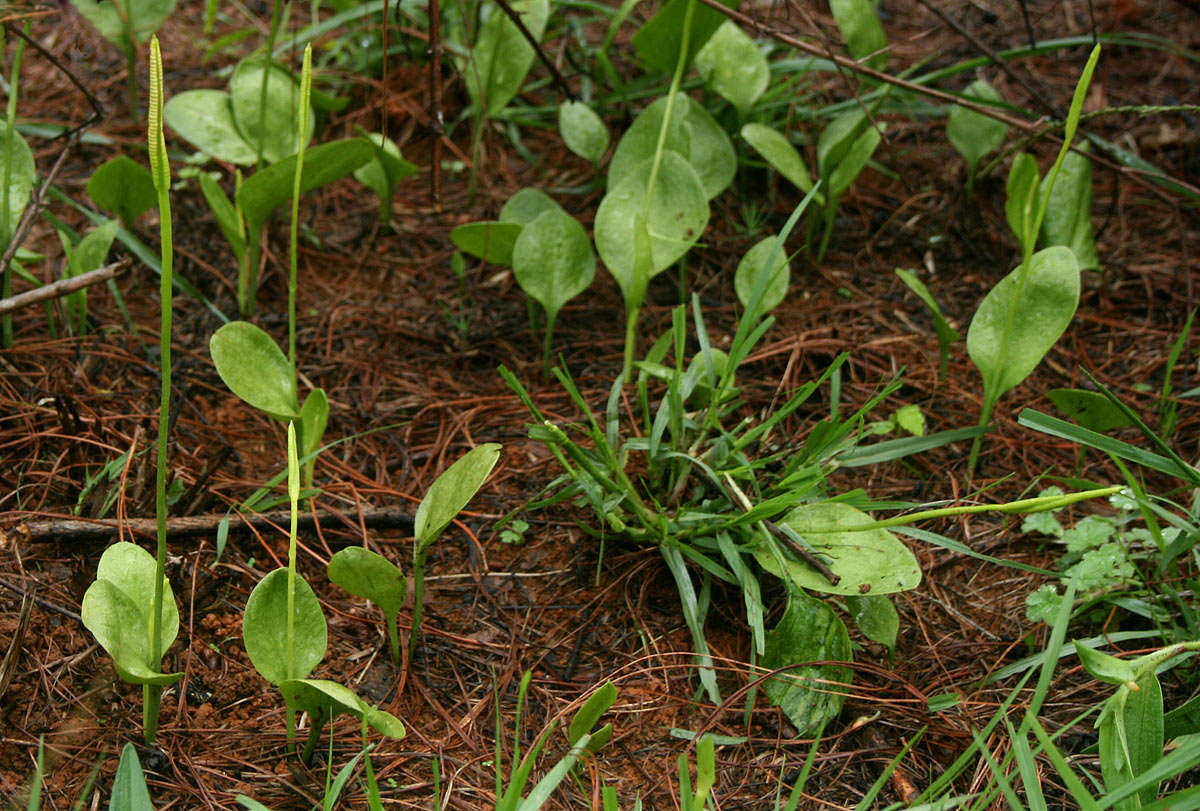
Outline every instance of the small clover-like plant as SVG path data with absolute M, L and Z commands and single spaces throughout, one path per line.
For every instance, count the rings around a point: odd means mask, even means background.
M 130 228 L 135 220 L 144 212 L 154 207 L 157 200 L 157 194 L 151 173 L 138 162 L 124 155 L 118 155 L 97 168 L 89 179 L 86 188 L 87 193 L 99 208 L 115 213 L 126 228 Z
M 336 552 L 329 561 L 327 572 L 331 581 L 353 595 L 367 599 L 376 604 L 384 615 L 392 660 L 398 665 L 401 659 L 398 625 L 398 615 L 407 594 L 407 581 L 398 567 L 381 555 L 360 547 L 349 547 Z
M 248 322 L 235 321 L 224 325 L 211 336 L 209 343 L 210 354 L 219 375 L 230 391 L 249 405 L 262 411 L 282 423 L 300 421 L 301 443 L 304 456 L 309 457 L 318 450 L 326 427 L 329 408 L 324 389 L 314 389 L 306 398 L 302 407 L 299 403 L 295 370 L 273 339 L 262 329 Z M 311 484 L 315 460 L 310 458 L 305 469 L 306 483 Z
M 442 473 L 433 483 L 422 500 L 414 517 L 413 590 L 414 605 L 409 650 L 414 650 L 419 638 L 424 596 L 424 568 L 429 548 L 480 489 L 499 460 L 501 446 L 497 443 L 484 443 L 467 452 Z

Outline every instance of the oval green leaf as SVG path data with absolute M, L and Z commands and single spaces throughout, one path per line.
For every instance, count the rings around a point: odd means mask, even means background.
M 450 234 L 451 241 L 462 251 L 490 263 L 508 267 L 512 267 L 514 246 L 523 226 L 518 223 L 496 222 L 473 222 L 456 227 Z
M 786 297 L 790 281 L 790 265 L 786 254 L 777 237 L 771 236 L 763 239 L 750 248 L 739 263 L 734 278 L 736 294 L 743 307 L 750 309 L 752 300 L 757 292 L 761 297 L 755 311 L 761 315 L 778 306 Z M 774 254 L 774 268 L 767 267 Z
M 813 188 L 813 182 L 802 157 L 784 134 L 768 126 L 757 123 L 750 123 L 743 126 L 741 135 L 766 161 L 773 168 L 791 183 L 807 193 Z
M 230 104 L 237 131 L 248 145 L 256 152 L 260 139 L 264 159 L 269 163 L 274 163 L 298 152 L 299 144 L 296 134 L 299 120 L 300 93 L 298 83 L 290 71 L 273 62 L 267 75 L 265 115 L 261 101 L 265 66 L 260 59 L 247 59 L 238 64 L 230 81 Z M 310 109 L 307 132 L 303 135 L 305 145 L 311 140 L 315 117 Z
M 474 105 L 482 113 L 489 116 L 499 113 L 519 91 L 534 61 L 535 51 L 511 19 L 495 3 L 487 3 L 482 12 L 485 17 L 469 60 L 463 71 L 464 82 Z M 517 0 L 510 4 L 534 39 L 539 41 L 544 33 L 550 10 L 549 0 Z
M 300 418 L 300 411 L 294 375 L 290 364 L 273 339 L 262 329 L 248 322 L 236 321 L 223 325 L 210 339 L 210 353 L 219 375 L 228 388 L 243 401 L 283 422 Z
M 98 207 L 118 215 L 122 223 L 128 226 L 143 213 L 157 204 L 157 193 L 149 170 L 136 161 L 124 155 L 119 155 L 97 168 L 89 179 L 86 188 L 87 193 Z
M 287 679 L 279 685 L 286 702 L 290 705 L 302 709 L 322 724 L 341 714 L 347 714 L 364 720 L 379 733 L 394 739 L 402 739 L 406 734 L 406 729 L 401 721 L 389 713 L 372 707 L 364 701 L 352 690 L 337 682 L 321 679 L 305 679 Z
M 947 138 L 966 161 L 969 175 L 973 176 L 976 165 L 986 154 L 1002 145 L 1007 134 L 1007 125 L 1003 122 L 956 104 L 949 113 L 946 126 Z M 968 86 L 963 94 L 966 98 L 984 103 L 1002 101 L 1000 94 L 985 81 L 980 78 Z
M 675 152 L 666 152 L 663 156 L 645 230 L 649 233 L 649 265 L 647 279 L 667 268 L 688 250 L 699 239 L 707 224 L 709 213 L 706 195 L 700 181 L 691 165 Z M 634 287 L 638 253 L 637 223 L 647 208 L 646 197 L 651 161 L 647 160 L 607 193 L 598 208 L 595 219 L 595 242 L 601 258 L 627 297 Z
M 736 174 L 736 154 L 729 136 L 710 113 L 701 105 L 684 96 L 687 101 L 687 113 L 686 122 L 690 134 L 688 159 L 701 181 L 708 199 L 713 199 L 728 187 Z
M 419 506 L 414 518 L 414 533 L 417 552 L 433 542 L 479 490 L 498 461 L 501 447 L 499 443 L 484 443 L 468 452 L 456 461 L 433 482 Z
M 528 187 L 518 191 L 511 196 L 502 208 L 499 217 L 499 222 L 523 225 L 527 225 L 543 213 L 550 211 L 562 211 L 561 207 L 553 198 L 536 188 Z
M 398 567 L 381 555 L 360 547 L 347 547 L 334 554 L 328 566 L 328 576 L 331 581 L 351 594 L 374 602 L 386 616 L 395 616 L 401 610 L 407 591 L 407 581 Z
M 7 139 L 6 128 L 0 126 L 0 177 L 8 177 L 7 197 L 8 211 L 7 233 L 3 233 L 3 224 L 0 224 L 0 244 L 7 245 L 16 226 L 30 199 L 36 180 L 36 167 L 33 154 L 27 143 L 18 131 L 13 131 L 11 140 Z
M 1045 246 L 1063 245 L 1074 251 L 1080 270 L 1099 270 L 1100 266 L 1095 243 L 1091 216 L 1093 196 L 1092 167 L 1089 157 L 1072 150 L 1064 157 L 1054 185 L 1048 197 L 1042 228 L 1042 241 Z M 1041 181 L 1040 191 L 1044 195 L 1048 177 Z M 1085 141 L 1077 149 L 1087 152 L 1090 145 Z
M 885 528 L 855 529 L 872 523 L 873 519 L 865 512 L 842 502 L 819 502 L 798 507 L 787 514 L 782 522 L 797 532 L 840 579 L 833 585 L 819 573 L 800 561 L 785 555 L 786 568 L 781 568 L 773 551 L 762 544 L 754 553 L 757 561 L 769 572 L 799 587 L 820 592 L 847 595 L 870 594 L 882 595 L 912 589 L 920 583 L 921 573 L 915 557 L 909 549 Z
M 176 682 L 182 673 L 164 674 L 159 669 L 162 663 L 151 661 L 150 628 L 156 572 L 155 560 L 149 553 L 132 543 L 118 542 L 105 550 L 99 563 L 95 581 L 89 586 L 82 602 L 81 617 L 84 625 L 111 656 L 120 677 L 128 683 L 166 685 Z M 160 616 L 162 650 L 169 648 L 176 638 L 178 631 L 178 611 L 170 584 L 164 576 L 162 609 Z
M 701 50 L 696 54 L 695 65 L 700 75 L 712 90 L 733 104 L 743 116 L 767 88 L 770 78 L 768 61 L 753 39 L 731 20 L 726 20 L 717 29 Z
M 655 156 L 660 132 L 667 107 L 667 97 L 663 96 L 649 105 L 637 116 L 618 143 L 610 160 L 606 183 L 610 191 L 618 186 L 640 166 Z M 683 94 L 677 94 L 667 132 L 664 149 L 675 152 L 687 159 L 690 154 L 691 129 L 685 122 L 690 110 L 690 103 Z
M 846 599 L 847 607 L 862 634 L 872 641 L 884 645 L 890 652 L 895 649 L 899 626 L 899 617 L 891 598 L 885 595 L 848 595 Z
M 170 98 L 163 107 L 163 120 L 180 136 L 197 149 L 219 160 L 238 165 L 250 165 L 256 161 L 255 149 L 239 134 L 235 123 L 228 93 L 212 89 L 201 89 L 182 92 Z
M 868 66 L 877 70 L 885 70 L 887 63 L 887 39 L 875 10 L 874 4 L 868 0 L 830 0 L 830 7 L 839 30 L 845 40 L 848 52 L 854 59 L 862 61 Z
M 243 619 L 243 633 L 245 650 L 255 668 L 266 681 L 279 686 L 287 679 L 306 678 L 324 657 L 327 645 L 327 625 L 319 601 L 309 585 L 302 577 L 296 574 L 293 609 L 293 653 L 290 666 L 287 645 L 288 569 L 280 568 L 267 574 L 254 589 L 246 603 Z
M 380 212 L 381 220 L 386 222 L 390 215 L 395 188 L 400 181 L 418 171 L 417 166 L 403 159 L 399 149 L 395 142 L 379 133 L 370 132 L 362 134 L 375 148 L 374 157 L 370 162 L 354 170 L 353 175 L 355 179 L 375 192 L 380 200 L 381 207 Z
M 1061 388 L 1047 392 L 1047 396 L 1056 407 L 1067 416 L 1075 420 L 1083 427 L 1099 433 L 1105 433 L 1113 429 L 1130 426 L 1134 424 L 1125 413 L 1099 392 L 1079 389 Z
M 765 652 L 760 666 L 770 671 L 798 664 L 764 682 L 764 691 L 773 704 L 781 708 L 795 727 L 798 735 L 803 736 L 840 712 L 853 674 L 849 667 L 840 665 L 800 665 L 806 662 L 852 661 L 852 654 L 849 637 L 843 622 L 826 603 L 800 592 L 791 592 L 787 610 L 775 628 L 765 634 Z
M 568 101 L 561 104 L 558 111 L 558 124 L 560 133 L 567 148 L 578 156 L 597 163 L 609 147 L 609 133 L 602 120 L 590 106 L 580 101 Z
M 1014 158 L 1006 184 L 1006 196 L 1005 211 L 1007 220 L 1024 249 L 1027 245 L 1032 249 L 1032 234 L 1027 233 L 1032 230 L 1040 187 L 1039 171 L 1036 159 L 1028 153 L 1020 153 Z
M 1060 246 L 1045 249 L 1032 256 L 1026 274 L 1020 266 L 1008 274 L 989 291 L 972 319 L 967 336 L 967 352 L 983 377 L 986 394 L 994 399 L 1025 380 L 1066 329 L 1075 313 L 1080 293 L 1080 273 L 1073 251 Z
M 513 253 L 513 273 L 522 290 L 545 308 L 549 322 L 553 321 L 564 304 L 587 289 L 593 281 L 595 273 L 595 259 L 587 233 L 578 221 L 561 210 L 552 210 L 544 212 L 522 229 L 515 243 Z

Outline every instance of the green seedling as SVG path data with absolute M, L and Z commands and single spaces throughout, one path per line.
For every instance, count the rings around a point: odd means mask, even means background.
M 599 751 L 611 738 L 613 730 L 611 724 L 594 729 L 602 716 L 607 712 L 617 697 L 617 688 L 610 682 L 606 682 L 592 693 L 568 724 L 568 739 L 571 749 L 523 798 L 524 792 L 537 759 L 558 724 L 557 718 L 543 730 L 529 750 L 521 758 L 518 738 L 514 737 L 512 756 L 513 768 L 506 787 L 503 778 L 503 735 L 500 727 L 499 694 L 496 695 L 496 727 L 494 765 L 496 772 L 496 792 L 499 799 L 495 807 L 496 811 L 535 811 L 543 807 L 561 782 L 574 771 L 582 758 Z M 518 686 L 517 713 L 514 725 L 519 731 L 522 709 L 533 672 L 527 670 Z
M 148 137 L 149 164 L 159 200 L 161 249 L 160 258 L 160 357 L 161 383 L 155 482 L 157 544 L 154 558 L 133 544 L 121 542 L 112 546 L 102 556 L 96 579 L 85 594 L 81 615 L 84 623 L 113 659 L 121 679 L 143 685 L 143 731 L 147 744 L 155 740 L 163 686 L 176 682 L 183 673 L 168 674 L 160 672 L 163 654 L 174 640 L 178 630 L 178 613 L 171 587 L 164 574 L 166 553 L 167 465 L 171 371 L 173 245 L 170 200 L 170 169 L 162 130 L 163 88 L 162 60 L 157 38 L 152 36 L 150 48 L 150 95 Z
M 1078 422 L 1084 428 L 1099 433 L 1105 433 L 1118 428 L 1132 426 L 1133 422 L 1116 406 L 1111 403 L 1102 393 L 1083 389 L 1060 388 L 1048 391 L 1047 396 L 1059 411 Z
M 190 90 L 175 95 L 164 109 L 165 122 L 178 134 L 199 150 L 219 160 L 241 166 L 255 165 L 259 151 L 267 163 L 275 163 L 296 153 L 301 143 L 306 143 L 312 138 L 313 128 L 310 104 L 308 125 L 298 138 L 296 123 L 301 113 L 300 88 L 296 77 L 284 66 L 272 63 L 268 70 L 261 59 L 254 58 L 240 62 L 229 80 L 227 92 L 212 89 Z M 265 100 L 262 92 L 265 85 Z
M 939 380 L 945 381 L 948 369 L 950 346 L 958 340 L 960 335 L 949 323 L 942 313 L 940 307 L 924 283 L 912 271 L 896 268 L 895 273 L 921 300 L 929 310 L 933 319 L 939 347 Z
M 740 116 L 745 116 L 770 84 L 770 68 L 766 58 L 755 41 L 731 20 L 725 20 L 695 56 L 695 67 L 709 88 L 735 106 Z
M 536 55 L 534 49 L 514 22 L 496 3 L 486 2 L 480 9 L 481 24 L 469 57 L 461 67 L 465 85 L 471 100 L 471 111 L 474 122 L 472 141 L 472 163 L 470 187 L 474 190 L 484 127 L 488 119 L 499 115 L 519 91 L 532 67 Z M 550 13 L 550 0 L 516 0 L 508 4 L 519 16 L 524 27 L 537 42 L 543 36 Z
M 702 5 L 694 0 L 668 0 L 650 20 L 640 27 L 633 37 L 632 42 L 635 52 L 650 68 L 669 75 L 685 70 L 699 52 L 725 21 L 726 17 L 718 10 Z M 735 8 L 738 3 L 730 1 L 728 5 Z
M 1007 218 L 1021 241 L 1023 261 L 986 295 L 973 318 L 967 334 L 968 354 L 982 375 L 985 399 L 978 426 L 986 426 L 1000 397 L 1031 374 L 1071 322 L 1078 303 L 1080 286 L 1080 271 L 1077 257 L 1069 247 L 1053 246 L 1034 253 L 1034 243 L 1044 221 L 1051 193 L 1076 131 L 1084 98 L 1101 51 L 1098 44 L 1092 51 L 1075 90 L 1064 131 L 1064 143 L 1044 185 L 1040 185 L 1036 161 L 1025 152 L 1015 158 L 1008 182 Z M 978 436 L 973 444 L 968 466 L 974 472 L 981 442 Z
M 776 249 L 778 242 L 776 237 L 771 236 L 761 240 L 749 249 L 739 263 L 735 272 L 734 284 L 737 297 L 742 306 L 748 308 L 753 300 L 756 287 L 761 284 L 762 291 L 759 305 L 764 312 L 774 309 L 786 298 L 790 281 L 791 269 L 786 255 Z M 773 255 L 775 260 L 773 268 L 769 261 Z M 760 280 L 758 276 L 766 274 L 766 281 Z
M 677 759 L 677 771 L 679 783 L 679 806 L 682 811 L 704 811 L 708 806 L 709 795 L 716 781 L 715 750 L 715 741 L 712 735 L 705 734 L 696 740 L 696 776 L 694 790 L 690 776 L 687 753 L 680 754 Z
M 140 764 L 136 749 L 132 743 L 126 743 L 122 750 L 114 780 L 108 807 L 111 811 L 153 811 L 153 806 L 143 771 Z
M 830 0 L 830 8 L 838 28 L 844 38 L 849 55 L 872 68 L 882 71 L 886 68 L 888 42 L 875 9 L 875 5 L 869 0 Z
M 967 163 L 967 188 L 969 193 L 973 187 L 977 165 L 983 157 L 1003 144 L 1008 130 L 1007 124 L 977 111 L 956 104 L 947 116 L 946 137 Z M 963 93 L 964 97 L 979 103 L 999 103 L 1003 101 L 999 93 L 982 78 L 970 83 Z
M 1101 270 L 1096 249 L 1091 217 L 1093 192 L 1091 160 L 1085 155 L 1073 149 L 1063 158 L 1060 170 L 1053 188 L 1049 187 L 1049 175 L 1041 181 L 1040 194 L 1046 199 L 1045 214 L 1041 230 L 1041 243 L 1047 246 L 1067 246 L 1074 253 L 1080 270 Z M 1089 151 L 1089 144 L 1085 141 L 1076 150 Z
M 1193 308 L 1176 339 L 1172 344 L 1165 364 L 1163 381 L 1157 406 L 1159 421 L 1159 434 L 1168 441 L 1173 435 L 1177 424 L 1178 412 L 1176 399 L 1171 396 L 1174 375 L 1182 356 L 1186 369 L 1187 361 L 1186 353 L 1188 341 L 1196 313 Z M 1199 390 L 1194 389 L 1180 396 L 1195 395 Z
M 390 219 L 395 188 L 400 181 L 418 172 L 418 167 L 402 158 L 398 147 L 395 142 L 380 133 L 360 132 L 361 136 L 369 141 L 374 147 L 374 158 L 368 163 L 354 170 L 353 175 L 355 179 L 375 192 L 380 200 L 380 220 L 385 223 Z
M 501 210 L 499 222 L 476 222 L 457 227 L 451 234 L 451 239 L 464 251 L 492 263 L 510 266 L 519 285 L 530 299 L 542 305 L 546 315 L 543 346 L 543 368 L 549 377 L 553 332 L 557 317 L 563 306 L 590 286 L 595 276 L 595 256 L 585 229 L 551 198 L 539 190 L 528 188 L 516 192 Z
M 255 668 L 264 679 L 280 688 L 285 703 L 288 741 L 295 740 L 295 713 L 301 709 L 309 714 L 312 725 L 302 755 L 304 762 L 310 759 L 321 730 L 335 715 L 347 713 L 359 718 L 387 736 L 397 738 L 405 734 L 403 725 L 390 714 L 370 707 L 347 688 L 332 682 L 307 678 L 324 657 L 327 646 L 327 625 L 319 601 L 309 585 L 296 571 L 298 502 L 300 494 L 300 471 L 294 423 L 288 423 L 288 492 L 291 509 L 288 566 L 269 573 L 256 585 L 247 602 L 243 618 L 243 636 L 247 654 Z
M 364 765 L 365 778 L 368 806 L 371 811 L 382 811 L 382 804 L 379 794 L 378 785 L 375 779 L 370 754 L 374 744 L 364 744 L 357 754 L 340 769 L 336 777 L 332 773 L 333 753 L 331 735 L 329 756 L 326 762 L 326 783 L 319 807 L 320 811 L 333 811 L 337 807 L 339 798 L 361 759 Z M 238 795 L 235 799 L 244 808 L 254 811 L 273 811 L 269 807 L 258 801 L 244 795 Z
M 96 269 L 102 266 L 116 236 L 120 224 L 115 220 L 110 220 L 91 231 L 76 244 L 72 244 L 70 237 L 63 231 L 58 232 L 67 260 L 64 270 L 64 278 L 71 278 Z M 87 288 L 66 295 L 63 299 L 64 306 L 67 312 L 67 321 L 75 335 L 84 335 L 87 331 Z
M 94 171 L 87 184 L 86 192 L 98 207 L 117 215 L 125 228 L 130 229 L 133 223 L 141 214 L 154 207 L 157 201 L 157 193 L 150 172 L 138 162 L 124 155 L 120 155 L 103 164 Z
M 301 446 L 306 457 L 318 451 L 327 424 L 329 408 L 324 389 L 314 389 L 306 398 L 302 407 L 299 402 L 295 369 L 269 335 L 259 327 L 248 322 L 236 321 L 224 325 L 213 334 L 209 343 L 210 354 L 219 375 L 230 391 L 249 405 L 262 411 L 283 424 L 300 421 Z M 311 458 L 305 463 L 305 481 L 311 486 L 316 460 Z
M 409 648 L 414 651 L 419 639 L 424 597 L 424 571 L 428 550 L 482 486 L 499 459 L 501 446 L 496 443 L 484 443 L 467 452 L 442 473 L 433 483 L 422 500 L 414 517 L 413 578 L 414 606 Z
M 558 107 L 558 125 L 560 134 L 567 148 L 576 155 L 597 164 L 607 150 L 610 140 L 608 131 L 599 115 L 588 105 L 579 101 L 565 101 Z
M 20 68 L 25 45 L 24 40 L 18 40 L 14 54 L 8 85 L 9 92 L 5 112 L 5 124 L 0 133 L 0 217 L 0 253 L 9 247 L 22 215 L 30 200 L 37 176 L 33 154 L 27 143 L 15 127 L 16 119 Z M 15 260 L 12 264 L 0 269 L 0 299 L 12 296 L 11 271 L 20 272 L 21 266 Z M 0 318 L 0 348 L 11 348 L 13 344 L 12 313 L 5 313 Z
M 328 576 L 331 581 L 353 595 L 367 599 L 375 603 L 384 615 L 392 660 L 398 666 L 401 660 L 399 640 L 398 615 L 407 594 L 407 582 L 399 568 L 382 556 L 361 547 L 350 547 L 335 553 L 328 564 Z
M 83 17 L 96 28 L 99 33 L 122 50 L 126 58 L 128 98 L 131 121 L 139 121 L 136 58 L 138 46 L 152 35 L 173 12 L 176 4 L 175 0 L 71 0 L 73 4 Z

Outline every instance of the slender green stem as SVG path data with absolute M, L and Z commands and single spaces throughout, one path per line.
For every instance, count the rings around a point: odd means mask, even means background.
M 302 752 L 301 758 L 304 763 L 309 763 L 315 750 L 315 746 L 319 739 L 320 734 L 324 726 L 323 720 L 319 721 L 315 718 L 310 718 L 311 727 Z
M 543 349 L 543 371 L 548 380 L 552 376 L 551 369 L 552 346 L 553 330 L 557 315 L 557 311 L 553 314 L 547 313 L 546 322 L 544 326 Z
M 16 135 L 15 124 L 19 91 L 19 79 L 25 44 L 23 39 L 18 38 L 14 53 L 9 82 L 10 92 L 5 111 L 5 156 L 3 177 L 0 189 L 10 189 L 14 147 Z M 4 193 L 0 202 L 0 250 L 6 249 L 13 236 L 13 226 L 9 195 Z M 11 348 L 13 343 L 12 313 L 5 313 L 0 320 L 0 347 Z M 11 267 L 5 266 L 0 271 L 0 298 L 9 298 L 12 294 Z M 0 47 L 4 44 L 4 36 L 0 31 Z M 26 20 L 25 31 L 29 32 L 29 24 Z
M 420 627 L 423 614 L 424 582 L 424 569 L 427 555 L 423 549 L 418 548 L 414 553 L 413 576 L 413 596 L 414 600 L 409 643 L 410 661 L 414 654 L 420 635 Z M 414 543 L 419 544 L 420 540 L 414 540 Z
M 173 290 L 173 245 L 170 200 L 170 170 L 162 127 L 162 112 L 164 99 L 162 59 L 158 41 L 154 36 L 150 48 L 150 95 L 148 137 L 150 166 L 157 194 L 160 219 L 160 374 L 161 380 L 157 451 L 156 488 L 156 523 L 157 535 L 155 583 L 149 629 L 152 662 L 158 668 L 163 654 L 161 624 L 167 529 L 166 525 L 167 511 L 166 483 L 172 364 L 171 353 Z M 144 692 L 144 731 L 147 743 L 152 743 L 156 732 L 158 711 L 161 698 L 161 687 L 146 685 Z
M 138 94 L 136 56 L 137 42 L 133 24 L 131 6 L 133 0 L 125 0 L 124 4 L 116 4 L 120 11 L 123 30 L 123 39 L 122 46 L 126 60 L 127 74 L 127 91 L 131 122 L 136 123 L 140 120 L 138 108 Z
M 263 59 L 263 74 L 260 87 L 259 104 L 258 136 L 256 147 L 256 166 L 261 170 L 264 160 L 264 144 L 266 137 L 266 127 L 268 86 L 272 65 L 272 61 L 282 8 L 282 0 L 274 0 L 268 35 L 266 50 Z
M 303 168 L 310 106 L 312 74 L 312 48 L 311 43 L 306 46 L 303 57 L 300 92 L 299 127 L 297 137 L 298 147 L 291 205 L 291 224 L 289 236 L 288 336 L 288 357 L 292 372 L 292 384 L 294 390 L 297 386 L 296 331 L 296 299 L 298 280 L 298 241 L 299 201 L 301 192 Z
M 300 467 L 298 458 L 295 427 L 294 422 L 289 422 L 287 435 L 288 473 L 288 491 L 290 506 L 287 597 L 286 636 L 286 678 L 291 679 L 296 678 L 295 665 L 295 610 L 296 570 L 298 523 L 298 512 Z M 288 705 L 286 713 L 288 741 L 294 740 L 295 728 L 295 709 Z

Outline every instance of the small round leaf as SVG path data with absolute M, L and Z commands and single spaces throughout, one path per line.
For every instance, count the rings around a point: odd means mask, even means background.
M 280 686 L 286 679 L 306 678 L 324 657 L 327 645 L 327 625 L 319 601 L 309 585 L 302 577 L 296 574 L 293 609 L 293 652 L 289 666 L 287 634 L 287 617 L 289 572 L 286 568 L 279 568 L 267 574 L 253 590 L 246 604 L 243 619 L 243 633 L 245 650 L 256 670 L 270 683 Z
M 291 366 L 272 338 L 263 330 L 249 322 L 235 321 L 222 326 L 210 339 L 210 353 L 219 375 L 231 391 L 248 404 L 263 411 L 283 422 L 300 418 L 300 409 Z

